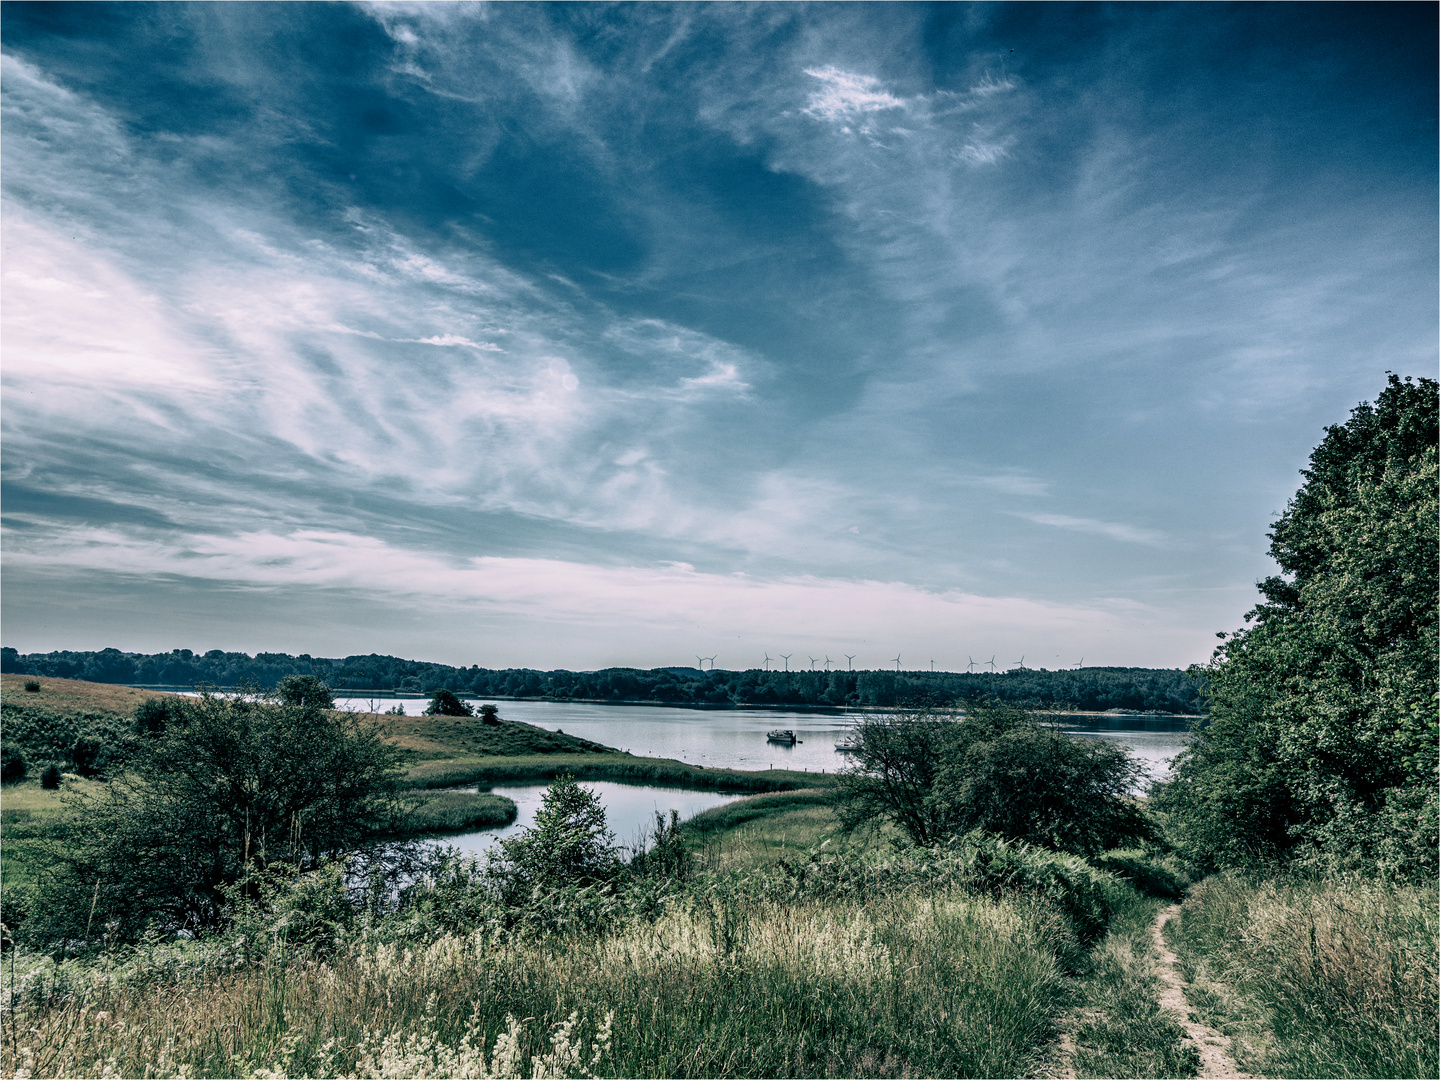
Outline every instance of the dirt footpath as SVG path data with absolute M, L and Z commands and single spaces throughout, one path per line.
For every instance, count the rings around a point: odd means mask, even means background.
M 1198 1075 L 1203 1078 L 1225 1078 L 1229 1080 L 1250 1080 L 1249 1074 L 1239 1071 L 1233 1056 L 1230 1038 L 1215 1030 L 1192 1020 L 1182 981 L 1176 969 L 1176 957 L 1163 937 L 1163 926 L 1182 909 L 1179 904 L 1173 904 L 1159 913 L 1153 927 L 1153 942 L 1160 960 L 1159 972 L 1165 984 L 1160 997 L 1160 1004 L 1177 1015 L 1189 1038 L 1198 1049 L 1200 1056 L 1200 1070 Z

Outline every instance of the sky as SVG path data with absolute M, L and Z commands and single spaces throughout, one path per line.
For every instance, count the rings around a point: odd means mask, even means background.
M 1201 662 L 1257 601 L 1256 581 L 1273 572 L 1266 535 L 1324 430 L 1384 388 L 1386 372 L 1434 376 L 1437 364 L 1436 6 L 1413 5 L 128 4 L 3 4 L 1 279 L 2 643 L 15 648 L 383 653 L 490 668 L 763 664 L 763 657 L 852 656 L 855 668 L 1118 665 L 1169 667 Z

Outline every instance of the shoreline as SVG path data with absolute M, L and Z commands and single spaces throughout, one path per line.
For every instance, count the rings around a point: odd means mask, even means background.
M 886 714 L 904 706 L 850 706 L 756 703 L 699 703 L 667 701 L 651 699 L 597 699 L 543 696 L 481 695 L 456 691 L 456 696 L 464 701 L 523 702 L 609 706 L 670 708 L 704 712 L 747 711 L 809 713 L 827 715 Z M 1205 721 L 1209 714 L 1121 710 L 1093 711 L 1037 706 L 1034 711 L 1056 715 L 1103 719 L 1170 720 Z M 429 700 L 430 693 L 391 690 L 331 688 L 337 698 L 379 698 L 401 700 Z M 165 684 L 114 684 L 133 689 L 165 693 L 195 693 L 196 686 Z M 240 687 L 214 687 L 221 692 L 232 692 Z

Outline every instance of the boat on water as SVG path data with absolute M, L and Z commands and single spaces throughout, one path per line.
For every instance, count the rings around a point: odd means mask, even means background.
M 852 739 L 846 739 L 835 744 L 835 748 L 837 752 L 846 753 L 854 753 L 860 751 L 860 746 Z
M 794 746 L 798 741 L 794 731 L 790 729 L 773 730 L 768 733 L 767 737 L 767 741 L 773 743 L 779 743 Z

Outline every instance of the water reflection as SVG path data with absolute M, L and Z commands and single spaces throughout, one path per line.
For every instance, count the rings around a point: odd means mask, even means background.
M 607 825 L 621 846 L 632 850 L 651 832 L 656 811 L 668 817 L 671 810 L 678 811 L 681 821 L 744 796 L 739 794 L 633 785 L 607 781 L 583 781 L 581 785 L 597 794 L 605 808 Z M 517 818 L 511 825 L 443 837 L 435 843 L 455 847 L 468 855 L 482 855 L 496 839 L 512 835 L 532 825 L 548 784 L 494 787 L 493 793 L 510 798 L 517 804 Z
M 835 748 L 848 736 L 856 714 L 734 709 L 704 710 L 657 706 L 612 706 L 540 701 L 498 701 L 501 717 L 578 736 L 642 756 L 670 758 L 705 767 L 756 770 L 779 768 L 829 773 L 845 768 L 848 759 Z M 1170 760 L 1186 745 L 1189 717 L 1114 714 L 1057 716 L 1070 734 L 1099 738 L 1128 747 L 1157 780 L 1168 772 Z M 382 711 L 400 703 L 411 716 L 424 711 L 425 699 L 341 699 L 341 707 Z M 778 728 L 794 728 L 799 742 L 794 746 L 766 742 L 767 731 Z

